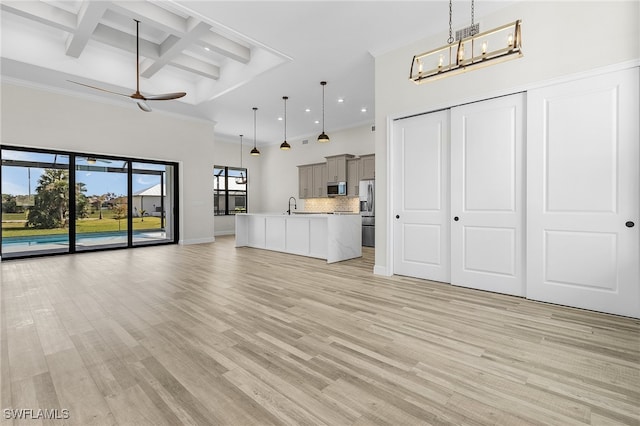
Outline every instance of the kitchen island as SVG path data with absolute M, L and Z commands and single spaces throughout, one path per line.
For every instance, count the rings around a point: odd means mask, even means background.
M 250 247 L 278 251 L 298 255 L 324 259 L 329 263 L 337 262 L 362 256 L 361 216 L 357 214 L 275 214 L 244 213 L 236 215 L 236 247 Z

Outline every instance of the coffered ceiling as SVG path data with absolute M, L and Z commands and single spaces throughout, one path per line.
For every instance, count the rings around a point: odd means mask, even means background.
M 322 80 L 326 80 L 326 131 L 374 123 L 374 56 L 418 39 L 447 31 L 449 2 L 445 1 L 169 1 L 89 1 L 2 1 L 1 79 L 88 97 L 99 101 L 130 103 L 133 120 L 140 110 L 127 98 L 73 84 L 69 80 L 130 96 L 136 89 L 136 20 L 140 20 L 140 91 L 145 95 L 185 91 L 188 95 L 178 100 L 148 102 L 155 111 L 164 111 L 216 122 L 216 135 L 222 139 L 235 140 L 242 133 L 251 140 L 253 136 L 253 106 L 258 107 L 257 139 L 259 144 L 281 143 L 283 136 L 283 96 L 287 95 L 287 140 L 314 138 L 321 130 Z M 480 17 L 514 1 L 476 3 L 476 16 Z M 469 2 L 455 2 L 454 21 L 467 26 Z

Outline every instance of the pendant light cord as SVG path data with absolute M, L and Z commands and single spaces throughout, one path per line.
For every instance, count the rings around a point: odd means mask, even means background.
M 470 35 L 472 36 L 476 35 L 476 32 L 474 22 L 474 0 L 472 0 L 471 3 L 471 31 Z
M 286 104 L 287 106 L 287 101 L 288 97 L 284 96 L 286 97 L 283 97 L 284 101 L 284 140 L 286 143 L 287 135 L 287 109 Z
M 449 0 L 449 37 L 447 41 L 448 44 L 452 44 L 454 41 L 454 39 L 452 33 L 452 0 Z
M 322 104 L 322 131 L 324 134 L 325 130 L 325 125 L 324 127 L 325 121 L 325 88 L 326 82 L 322 82 L 323 91 Z
M 254 115 L 254 149 L 256 149 L 256 119 L 257 107 L 253 107 Z
M 243 162 L 242 160 L 243 152 L 243 136 L 241 133 L 240 138 L 240 167 L 242 170 L 243 166 Z

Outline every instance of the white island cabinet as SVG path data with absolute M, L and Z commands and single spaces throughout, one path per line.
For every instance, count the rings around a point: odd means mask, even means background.
M 357 214 L 296 214 L 292 215 L 274 214 L 250 214 L 236 214 L 236 247 L 250 247 L 264 249 L 317 258 L 326 259 L 328 263 L 337 262 L 362 256 L 361 223 L 361 216 Z

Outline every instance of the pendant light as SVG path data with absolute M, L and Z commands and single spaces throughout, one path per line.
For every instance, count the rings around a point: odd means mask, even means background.
M 257 149 L 256 144 L 256 114 L 258 109 L 257 107 L 253 107 L 254 115 L 254 146 L 252 150 L 251 149 L 250 154 L 254 156 L 258 156 L 260 155 L 260 151 Z
M 317 141 L 321 143 L 326 143 L 330 142 L 330 138 L 326 133 L 325 135 L 324 126 L 324 108 L 325 104 L 324 99 L 324 88 L 327 83 L 325 82 L 327 81 L 323 81 L 319 83 L 322 85 L 322 94 L 323 92 L 322 99 L 322 133 L 318 136 Z
M 242 160 L 243 152 L 242 145 L 243 147 L 243 136 L 241 133 L 240 138 L 240 169 L 241 169 L 240 173 L 240 177 L 236 177 L 235 181 L 237 185 L 238 184 L 246 184 L 247 182 L 247 178 L 242 170 L 243 168 L 243 164 Z
M 522 57 L 522 36 L 521 19 L 490 30 L 479 33 L 479 24 L 474 24 L 474 0 L 471 1 L 471 26 L 463 29 L 458 41 L 454 43 L 452 24 L 452 1 L 449 0 L 449 37 L 446 45 L 414 56 L 412 62 L 410 70 L 410 79 L 417 84 L 434 81 L 444 78 L 487 66 Z
M 280 145 L 280 149 L 283 150 L 290 150 L 291 148 L 290 144 L 287 142 L 286 137 L 286 122 L 287 118 L 286 111 L 286 103 L 288 98 L 287 96 L 283 96 L 284 104 L 284 142 Z

